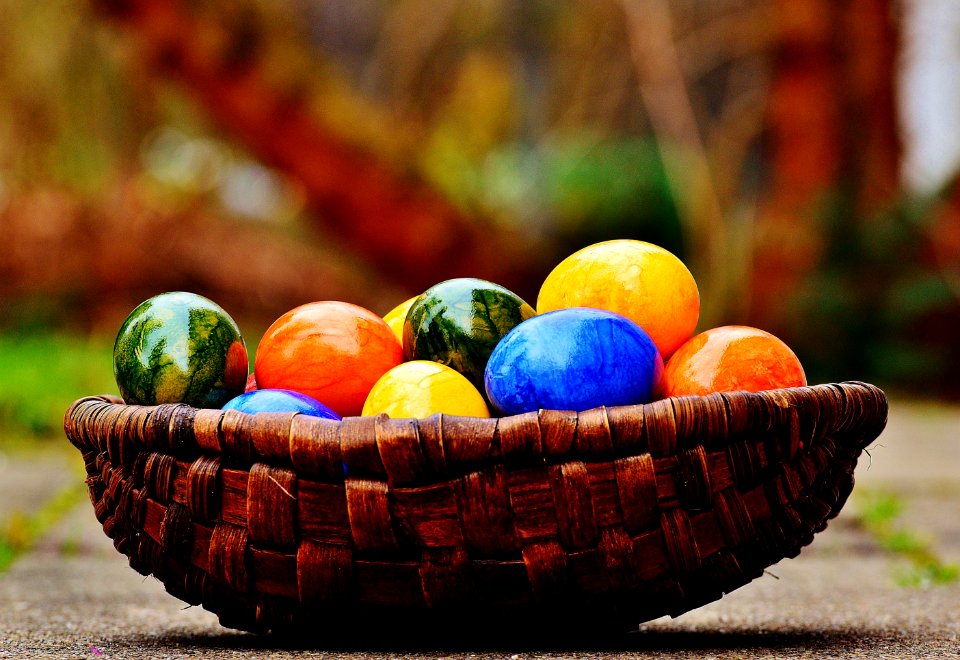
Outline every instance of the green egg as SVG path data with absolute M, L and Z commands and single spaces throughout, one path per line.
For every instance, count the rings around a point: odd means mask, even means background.
M 461 373 L 483 393 L 484 368 L 495 346 L 515 326 L 536 314 L 535 310 L 517 295 L 502 286 L 477 278 L 458 278 L 439 283 L 426 291 L 411 306 L 404 321 L 403 336 L 404 358 L 408 360 L 429 360 L 446 365 Z
M 122 397 L 127 404 L 154 405 L 169 403 L 183 403 L 200 408 L 218 408 L 244 390 L 248 369 L 248 358 L 246 348 L 236 323 L 220 306 L 204 297 L 189 292 L 169 292 L 148 299 L 135 308 L 121 326 L 115 342 L 113 356 L 115 378 Z

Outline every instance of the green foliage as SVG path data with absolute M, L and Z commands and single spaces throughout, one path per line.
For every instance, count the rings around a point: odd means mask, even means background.
M 651 139 L 622 139 L 616 141 L 593 143 L 573 141 L 559 144 L 552 148 L 545 164 L 547 199 L 556 216 L 561 233 L 578 237 L 581 242 L 589 243 L 616 238 L 641 238 L 662 246 L 676 253 L 681 251 L 681 233 L 677 212 L 657 146 Z
M 859 515 L 862 522 L 868 529 L 886 529 L 900 516 L 903 510 L 903 504 L 900 498 L 888 492 L 873 492 L 864 497 Z
M 934 585 L 942 585 L 955 583 L 960 575 L 960 570 L 956 564 L 943 565 L 937 562 L 913 565 L 907 570 L 900 571 L 897 575 L 897 582 L 900 586 L 919 588 Z
M 447 193 L 455 199 L 466 199 L 475 194 L 486 213 L 541 226 L 543 232 L 562 245 L 557 252 L 564 254 L 594 242 L 619 238 L 635 238 L 650 241 L 677 253 L 682 253 L 682 235 L 677 212 L 657 146 L 652 140 L 635 138 L 593 139 L 581 136 L 575 139 L 554 138 L 534 147 L 511 143 L 492 151 L 482 160 L 448 173 Z M 460 183 L 455 183 L 451 177 L 459 177 Z
M 860 499 L 859 522 L 875 539 L 884 550 L 905 560 L 907 564 L 896 571 L 895 578 L 899 585 L 911 587 L 923 587 L 953 583 L 960 578 L 960 565 L 949 563 L 944 563 L 932 548 L 931 541 L 903 526 L 901 517 L 905 509 L 903 501 L 895 494 L 883 491 L 861 491 Z
M 88 338 L 39 332 L 31 334 L 0 334 L 0 437 L 5 443 L 16 440 L 61 439 L 63 415 L 71 403 L 81 396 L 116 392 L 112 371 L 112 345 L 105 338 Z
M 57 493 L 31 516 L 18 511 L 12 512 L 0 528 L 0 574 L 7 570 L 18 556 L 27 551 L 70 511 L 82 501 L 86 488 L 82 480 L 70 485 Z
M 785 337 L 803 361 L 810 382 L 829 382 L 848 379 L 867 380 L 896 391 L 960 395 L 955 372 L 960 366 L 960 347 L 949 327 L 960 319 L 960 302 L 929 253 L 931 212 L 935 199 L 904 199 L 885 213 L 869 218 L 859 217 L 840 197 L 826 205 L 826 210 L 820 217 L 826 251 L 795 299 L 786 302 L 792 311 L 791 332 Z

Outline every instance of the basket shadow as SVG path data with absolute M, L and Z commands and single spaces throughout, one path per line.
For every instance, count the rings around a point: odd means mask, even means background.
M 228 650 L 254 654 L 272 651 L 323 651 L 343 653 L 404 653 L 408 654 L 474 652 L 504 653 L 533 652 L 664 652 L 784 651 L 790 649 L 841 650 L 855 645 L 861 649 L 889 642 L 889 634 L 873 634 L 870 630 L 792 629 L 778 631 L 760 628 L 753 630 L 643 630 L 615 633 L 607 631 L 595 633 L 588 632 L 540 631 L 525 634 L 515 631 L 479 631 L 466 635 L 456 635 L 437 631 L 411 630 L 405 634 L 392 630 L 384 631 L 371 626 L 361 631 L 338 630 L 328 635 L 273 633 L 261 635 L 230 631 L 221 634 L 168 636 L 163 641 L 180 647 Z

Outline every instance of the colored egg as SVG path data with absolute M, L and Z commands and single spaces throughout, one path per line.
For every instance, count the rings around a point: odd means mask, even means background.
M 791 349 L 781 340 L 768 332 L 747 326 L 725 326 L 711 329 L 697 335 L 680 347 L 667 363 L 661 388 L 663 396 L 696 395 L 727 391 L 757 391 L 806 385 L 806 379 L 801 363 Z
M 403 417 L 422 418 L 438 413 L 464 416 L 489 417 L 489 411 L 482 395 L 463 375 L 449 367 L 435 362 L 416 360 L 398 365 L 383 375 L 374 386 L 368 396 L 362 413 L 365 417 L 384 413 L 393 418 Z
M 255 359 L 255 378 L 259 388 L 288 389 L 303 393 L 323 402 L 341 416 L 359 415 L 367 395 L 374 384 L 384 373 L 402 361 L 402 348 L 387 324 L 373 312 L 353 304 L 336 301 L 320 301 L 299 306 L 280 317 L 266 331 L 257 348 Z
M 618 313 L 636 322 L 649 334 L 665 359 L 691 337 L 697 325 L 700 309 L 699 291 L 693 276 L 683 263 L 669 251 L 652 244 L 641 241 L 622 239 L 598 243 L 582 249 L 568 257 L 555 267 L 542 284 L 537 301 L 537 311 L 541 313 L 569 307 L 593 307 Z
M 183 403 L 200 408 L 219 408 L 226 402 L 243 391 L 248 369 L 248 358 L 245 345 L 236 323 L 220 306 L 206 298 L 189 292 L 168 292 L 148 299 L 135 308 L 122 324 L 115 341 L 113 354 L 114 374 L 122 397 L 127 404 L 154 405 L 169 403 Z
M 224 410 L 233 409 L 243 413 L 252 414 L 263 412 L 296 412 L 311 416 L 337 420 L 341 419 L 335 412 L 322 403 L 304 394 L 290 390 L 272 389 L 259 389 L 244 393 L 232 399 L 223 406 Z
M 548 409 L 581 411 L 597 407 L 646 403 L 651 400 L 663 370 L 663 361 L 653 341 L 641 327 L 623 316 L 607 311 L 588 308 L 569 308 L 535 316 L 519 325 L 504 338 L 492 353 L 485 372 L 485 390 L 492 405 L 505 415 Z
M 403 327 L 406 316 L 411 306 L 420 296 L 414 296 L 401 303 L 388 312 L 383 318 L 394 333 L 400 343 L 403 339 Z
M 505 288 L 483 280 L 471 278 L 459 278 L 440 283 L 430 288 L 412 304 L 405 321 L 403 340 L 404 355 L 407 360 L 428 360 L 446 365 L 461 373 L 479 390 L 483 390 L 483 374 L 488 359 L 495 346 L 508 332 L 525 320 L 535 315 L 535 310 L 518 296 Z
M 258 389 L 256 380 L 255 373 L 251 372 L 248 376 L 244 388 L 244 392 L 250 392 Z

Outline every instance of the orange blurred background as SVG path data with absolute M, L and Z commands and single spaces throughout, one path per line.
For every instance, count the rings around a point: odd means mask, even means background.
M 950 0 L 681 0 L 606 0 L 583 2 L 480 0 L 204 0 L 99 0 L 3 3 L 0 13 L 0 327 L 8 381 L 21 342 L 46 336 L 107 342 L 136 303 L 165 290 L 191 290 L 216 300 L 256 336 L 276 317 L 304 301 L 338 298 L 381 313 L 435 282 L 461 275 L 489 278 L 532 300 L 550 267 L 583 245 L 610 238 L 635 238 L 663 245 L 683 258 L 698 280 L 704 307 L 700 329 L 731 323 L 756 325 L 779 335 L 798 352 L 812 382 L 864 379 L 909 395 L 960 397 L 960 187 L 956 173 L 960 159 L 960 6 Z

